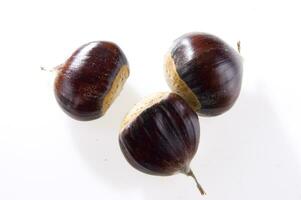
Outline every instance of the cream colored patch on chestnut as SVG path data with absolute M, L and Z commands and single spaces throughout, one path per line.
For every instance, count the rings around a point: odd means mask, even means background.
M 123 86 L 129 75 L 129 67 L 126 65 L 125 65 L 121 67 L 117 75 L 114 80 L 110 89 L 103 100 L 102 107 L 102 115 L 104 115 L 104 114 L 111 105 L 116 98 L 119 94 L 123 87 Z
M 159 102 L 167 97 L 170 93 L 166 92 L 159 92 L 161 93 L 156 93 L 145 98 L 141 101 L 136 104 L 127 114 L 121 123 L 120 132 L 126 127 L 139 116 L 142 112 L 148 108 L 149 108 L 155 104 L 159 103 Z
M 187 103 L 196 111 L 198 111 L 201 107 L 201 105 L 195 94 L 192 91 L 182 79 L 181 79 L 176 70 L 176 67 L 172 57 L 171 57 L 170 53 L 166 56 L 165 63 L 165 76 L 168 84 L 172 91 L 176 93 L 186 100 Z

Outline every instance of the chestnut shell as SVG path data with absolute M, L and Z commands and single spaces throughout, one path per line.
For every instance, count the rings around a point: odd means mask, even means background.
M 214 116 L 222 114 L 231 108 L 239 95 L 241 87 L 242 77 L 242 61 L 240 55 L 231 47 L 217 37 L 209 34 L 201 33 L 190 33 L 182 36 L 175 41 L 167 57 L 165 65 L 165 69 L 167 72 L 167 80 L 172 90 L 180 95 L 196 110 L 199 115 L 208 116 Z M 176 75 L 171 75 L 172 68 L 174 66 Z M 178 76 L 175 78 L 171 77 L 173 76 Z
M 119 138 L 119 143 L 122 151 L 126 159 L 133 167 L 142 172 L 153 175 L 167 176 L 178 172 L 182 172 L 186 174 L 190 173 L 190 169 L 189 165 L 198 148 L 200 130 L 198 116 L 186 102 L 178 95 L 174 93 L 167 93 L 165 94 L 161 95 L 159 100 L 153 99 L 149 100 L 154 102 L 138 114 L 134 115 L 134 117 L 128 115 L 125 119 L 126 123 L 122 127 Z M 137 109 L 142 109 L 141 105 L 137 105 Z M 126 120 L 128 116 L 133 119 Z
M 59 70 L 55 82 L 55 94 L 57 101 L 64 111 L 70 116 L 75 119 L 84 121 L 96 119 L 102 116 L 117 96 L 129 74 L 128 62 L 122 50 L 115 44 L 111 42 L 101 41 L 96 41 L 85 44 L 75 51 L 71 56 L 62 66 Z

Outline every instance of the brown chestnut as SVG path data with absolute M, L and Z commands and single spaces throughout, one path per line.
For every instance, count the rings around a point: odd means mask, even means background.
M 208 116 L 215 116 L 223 113 L 231 108 L 239 95 L 241 87 L 242 77 L 242 61 L 239 53 L 216 36 L 204 33 L 190 33 L 182 36 L 174 41 L 170 51 L 167 55 L 165 62 L 166 79 L 172 91 L 183 97 L 194 109 L 199 115 Z
M 74 119 L 86 121 L 96 119 L 103 116 L 114 100 L 120 92 L 125 82 L 129 75 L 129 69 L 127 60 L 121 49 L 115 44 L 111 42 L 101 41 L 94 41 L 86 44 L 77 49 L 65 63 L 58 69 L 58 73 L 55 82 L 55 96 L 58 103 L 66 113 Z
M 135 168 L 140 171 L 151 175 L 168 176 L 179 172 L 185 174 L 194 178 L 201 193 L 205 194 L 190 168 L 190 163 L 198 148 L 200 132 L 199 120 L 197 115 L 189 105 L 178 95 L 174 93 L 158 93 L 147 98 L 140 102 L 127 114 L 122 123 L 119 138 L 119 142 L 122 152 L 129 163 Z

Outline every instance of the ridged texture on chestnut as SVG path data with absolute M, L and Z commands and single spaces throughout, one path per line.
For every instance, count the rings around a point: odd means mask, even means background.
M 182 36 L 175 41 L 166 59 L 165 68 L 168 83 L 172 90 L 183 97 L 200 115 L 213 116 L 221 114 L 230 109 L 236 100 L 240 92 L 242 77 L 242 63 L 240 55 L 235 50 L 220 39 L 215 36 L 203 33 L 191 33 Z
M 115 44 L 110 42 L 96 41 L 84 45 L 74 52 L 71 57 L 67 60 L 59 71 L 55 81 L 55 95 L 58 102 L 64 111 L 72 117 L 78 120 L 92 120 L 100 117 L 104 114 L 121 90 L 129 74 L 128 62 L 122 50 Z
M 199 135 L 200 129 L 197 115 L 185 101 L 178 95 L 174 93 L 158 93 L 155 97 L 151 97 L 137 104 L 129 113 L 126 117 L 121 127 L 121 132 L 119 137 L 119 141 L 121 149 L 128 162 L 135 168 L 143 172 L 148 174 L 165 176 L 167 175 L 171 175 L 178 172 L 182 172 L 186 174 L 191 173 L 189 166 L 190 162 L 197 150 L 199 142 Z

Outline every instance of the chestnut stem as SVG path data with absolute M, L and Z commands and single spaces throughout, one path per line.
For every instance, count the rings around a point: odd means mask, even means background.
M 239 53 L 241 53 L 241 42 L 239 40 L 237 43 L 237 48 Z
M 58 72 L 60 69 L 61 71 L 61 69 L 63 66 L 63 64 L 61 64 L 53 68 L 49 68 L 41 67 L 39 68 L 43 71 L 52 72 Z
M 198 181 L 194 174 L 192 170 L 191 169 L 185 174 L 188 176 L 192 177 L 194 180 L 201 194 L 202 195 L 206 195 L 206 193 Z

